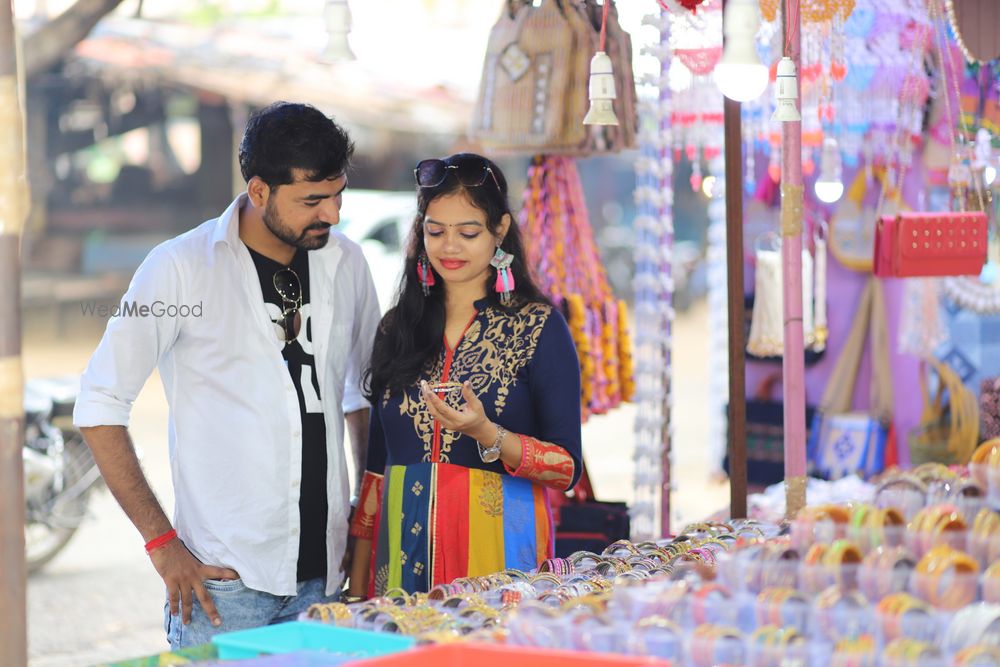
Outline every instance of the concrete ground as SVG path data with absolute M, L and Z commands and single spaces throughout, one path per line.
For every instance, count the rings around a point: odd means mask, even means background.
M 92 497 L 90 516 L 64 551 L 28 583 L 29 663 L 33 667 L 74 667 L 154 653 L 164 649 L 163 587 L 144 552 L 141 538 L 106 490 Z M 703 517 L 727 505 L 728 485 L 709 479 L 713 467 L 704 444 L 707 438 L 707 310 L 703 301 L 678 317 L 675 330 L 675 468 L 674 519 L 677 524 Z M 635 494 L 632 486 L 633 406 L 625 406 L 608 415 L 593 418 L 584 428 L 584 448 L 596 492 L 601 499 L 631 500 Z M 51 335 L 53 321 L 45 315 L 26 314 L 24 355 L 27 377 L 80 373 L 104 328 L 99 320 L 64 314 L 62 324 L 67 334 L 60 340 Z M 153 377 L 139 396 L 132 412 L 132 436 L 144 454 L 143 465 L 161 502 L 169 509 L 173 503 L 166 444 L 167 407 L 159 377 Z

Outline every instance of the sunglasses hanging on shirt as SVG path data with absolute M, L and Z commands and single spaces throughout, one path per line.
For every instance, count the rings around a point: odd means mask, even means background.
M 273 322 L 279 340 L 287 345 L 297 339 L 301 327 L 302 287 L 298 276 L 291 268 L 287 267 L 276 272 L 273 276 L 273 285 L 282 301 L 282 312 L 280 317 Z

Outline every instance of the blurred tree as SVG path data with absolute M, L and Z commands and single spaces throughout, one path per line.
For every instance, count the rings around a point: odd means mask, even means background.
M 49 69 L 60 61 L 64 56 L 69 51 L 90 32 L 101 19 L 119 6 L 124 0 L 77 0 L 74 4 L 56 18 L 46 23 L 25 37 L 22 50 L 25 78 L 29 79 L 36 75 Z

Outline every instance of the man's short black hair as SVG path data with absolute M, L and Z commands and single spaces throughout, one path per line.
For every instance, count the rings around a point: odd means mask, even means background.
M 242 177 L 248 182 L 256 176 L 273 188 L 294 182 L 292 169 L 305 170 L 308 180 L 316 182 L 339 176 L 347 171 L 355 147 L 346 131 L 316 108 L 307 104 L 277 102 L 253 113 L 248 121 L 239 149 L 239 160 Z

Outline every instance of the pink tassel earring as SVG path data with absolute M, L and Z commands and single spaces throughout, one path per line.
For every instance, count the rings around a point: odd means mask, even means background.
M 430 287 L 434 286 L 436 282 L 434 274 L 427 257 L 426 253 L 421 253 L 417 263 L 416 269 L 419 281 L 420 281 L 423 293 L 425 297 L 429 295 Z
M 515 283 L 512 271 L 510 269 L 514 259 L 513 255 L 505 252 L 498 246 L 494 256 L 489 263 L 497 270 L 497 277 L 495 285 L 495 290 L 500 296 L 501 303 L 505 306 L 509 306 L 512 299 L 512 294 L 515 288 Z

